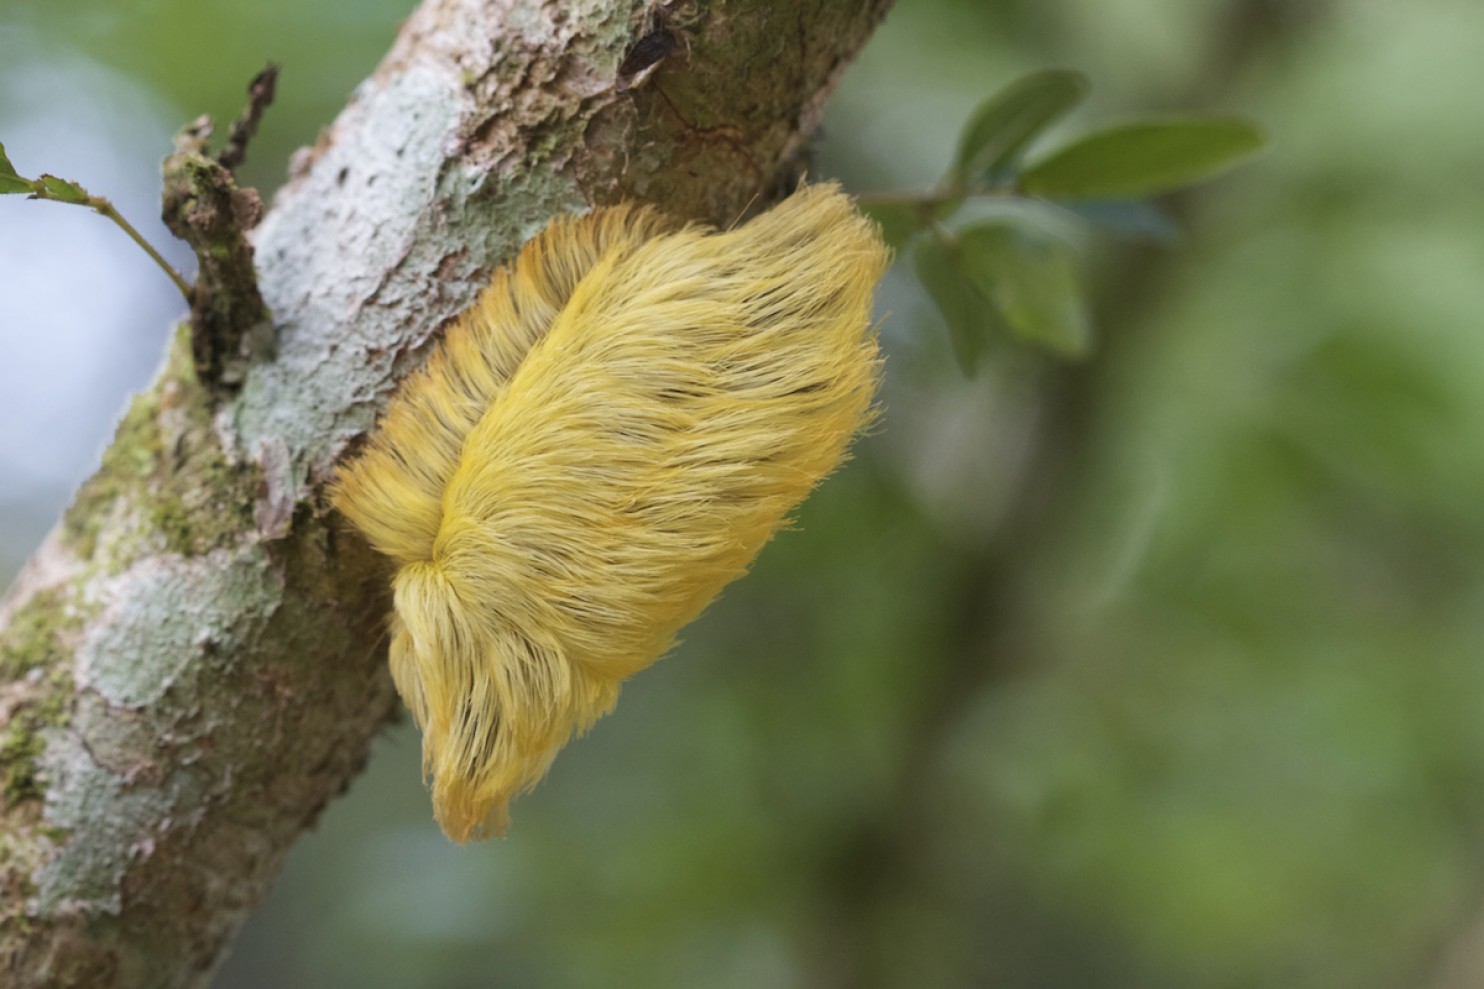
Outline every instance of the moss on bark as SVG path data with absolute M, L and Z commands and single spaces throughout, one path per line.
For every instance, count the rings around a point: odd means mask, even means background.
M 97 471 L 82 487 L 63 517 L 62 532 L 66 544 L 83 559 L 101 563 L 107 572 L 119 572 L 142 553 L 162 550 L 190 557 L 229 545 L 252 522 L 255 491 L 259 478 L 251 464 L 229 462 L 214 426 L 214 394 L 200 384 L 194 370 L 189 327 L 178 327 L 161 374 L 148 391 L 133 398 Z M 109 519 L 121 512 L 135 521 L 133 525 L 110 525 L 106 554 L 98 560 L 99 537 Z

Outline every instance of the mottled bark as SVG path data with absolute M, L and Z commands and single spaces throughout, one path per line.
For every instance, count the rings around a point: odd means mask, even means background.
M 725 223 L 792 183 L 828 88 L 883 14 L 890 0 L 699 0 L 654 5 L 635 0 L 430 0 L 407 22 L 389 55 L 318 144 L 295 162 L 293 178 L 253 235 L 262 298 L 272 312 L 273 341 L 253 355 L 237 391 L 206 387 L 196 375 L 189 332 L 181 331 L 156 385 L 133 403 L 101 467 L 0 605 L 0 818 L 0 982 L 10 986 L 201 986 L 245 916 L 263 896 L 291 843 L 362 767 L 373 735 L 398 707 L 384 665 L 385 566 L 325 508 L 323 486 L 444 319 L 469 303 L 488 272 L 555 214 L 628 198 L 651 200 L 680 215 Z

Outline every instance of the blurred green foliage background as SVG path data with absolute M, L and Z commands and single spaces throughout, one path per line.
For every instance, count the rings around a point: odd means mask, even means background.
M 1484 132 L 1475 103 L 1484 86 L 1484 7 L 1473 0 L 902 0 L 833 99 L 813 168 L 857 192 L 931 185 L 948 166 L 958 126 L 978 100 L 1023 72 L 1051 65 L 1085 70 L 1095 89 L 1067 132 L 1136 112 L 1189 109 L 1240 111 L 1268 128 L 1265 157 L 1210 185 L 1165 201 L 1186 233 L 1172 248 L 1094 239 L 1086 254 L 1098 344 L 1088 361 L 1061 365 L 1008 351 L 972 380 L 958 373 L 938 317 L 908 273 L 895 271 L 881 293 L 889 360 L 883 425 L 664 662 L 630 684 L 616 713 L 563 753 L 546 783 L 518 803 L 509 840 L 457 849 L 433 826 L 409 726 L 387 732 L 366 773 L 302 843 L 217 978 L 218 987 L 835 987 L 839 986 L 1460 987 L 1484 984 L 1484 244 Z M 279 94 L 244 174 L 267 191 L 386 48 L 406 1 L 7 0 L 0 24 L 0 136 L 22 170 L 67 172 L 46 143 L 17 143 L 48 119 L 89 120 L 128 154 L 144 217 L 170 130 L 201 111 L 230 120 L 247 80 L 270 57 L 284 65 Z M 0 529 L 9 574 L 61 508 L 66 487 L 23 487 L 0 473 L 0 512 L 33 522 Z M 114 389 L 142 386 L 172 311 L 165 282 L 159 311 L 121 302 L 103 334 L 135 342 Z M 17 234 L 19 214 L 47 210 L 45 237 L 84 236 L 57 222 L 64 206 L 0 202 L 0 255 L 37 252 L 76 280 L 72 248 Z M 25 378 L 37 296 L 7 284 L 0 374 Z M 114 231 L 105 249 L 130 258 L 132 278 L 165 281 Z M 19 99 L 40 66 L 82 81 Z M 34 406 L 5 406 L 0 433 L 35 431 Z M 84 155 L 70 175 L 121 201 L 128 197 L 87 175 Z

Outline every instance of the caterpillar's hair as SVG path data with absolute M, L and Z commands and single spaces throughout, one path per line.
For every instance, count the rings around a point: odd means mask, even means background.
M 559 748 L 612 707 L 623 679 L 654 662 L 725 584 L 740 575 L 809 489 L 841 462 L 850 441 L 868 420 L 879 366 L 870 299 L 888 256 L 874 228 L 833 185 L 816 185 L 732 231 L 679 226 L 647 208 L 617 207 L 555 222 L 534 239 L 451 326 L 424 369 L 407 379 L 360 457 L 340 472 L 334 502 L 376 548 L 396 562 L 390 662 L 397 688 L 419 723 L 437 820 L 456 842 L 505 830 L 509 799 L 539 781 Z

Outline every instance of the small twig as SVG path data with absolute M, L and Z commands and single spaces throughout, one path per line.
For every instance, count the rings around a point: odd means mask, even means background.
M 90 196 L 87 204 L 96 212 L 113 221 L 151 257 L 163 270 L 181 292 L 188 303 L 192 299 L 192 286 L 117 210 L 107 198 L 96 196 Z
M 907 206 L 926 211 L 956 200 L 973 199 L 1010 199 L 1021 198 L 1014 189 L 1005 187 L 971 189 L 948 186 L 941 186 L 922 190 L 860 193 L 853 197 L 862 207 L 881 206 Z
M 227 143 L 216 159 L 222 166 L 231 171 L 243 163 L 249 142 L 255 134 L 264 113 L 274 99 L 278 66 L 270 63 L 253 79 L 248 88 L 249 103 L 231 126 Z
M 893 206 L 897 205 L 917 207 L 932 206 L 951 197 L 941 190 L 876 192 L 858 193 L 853 197 L 861 207 L 879 206 Z
M 167 275 L 180 291 L 188 303 L 192 300 L 192 286 L 119 212 L 107 198 L 89 193 L 78 183 L 48 175 L 35 180 L 22 180 L 29 185 L 31 199 L 51 201 L 85 206 L 112 221 L 146 252 Z

